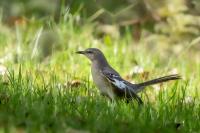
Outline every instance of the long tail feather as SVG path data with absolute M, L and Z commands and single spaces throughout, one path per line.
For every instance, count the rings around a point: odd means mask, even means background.
M 140 90 L 139 88 L 141 88 L 141 89 L 145 87 L 146 86 L 152 85 L 160 83 L 165 82 L 172 80 L 176 80 L 181 79 L 181 76 L 177 74 L 173 75 L 170 75 L 166 76 L 151 80 L 141 83 L 137 84 L 138 88 Z

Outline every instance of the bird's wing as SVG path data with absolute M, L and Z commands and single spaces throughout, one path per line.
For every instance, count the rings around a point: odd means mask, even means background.
M 135 93 L 129 84 L 127 84 L 127 81 L 123 80 L 119 74 L 117 72 L 116 74 L 106 70 L 102 70 L 104 71 L 101 71 L 102 74 L 108 81 L 113 87 L 115 92 L 119 97 L 123 97 L 127 99 L 130 99 L 135 98 L 141 105 L 142 101 L 141 98 Z
M 120 77 L 120 75 L 109 72 L 105 70 L 103 70 L 102 73 L 104 77 L 106 77 L 107 80 L 112 84 L 121 90 L 125 89 L 127 87 L 125 83 L 124 84 L 124 80 Z

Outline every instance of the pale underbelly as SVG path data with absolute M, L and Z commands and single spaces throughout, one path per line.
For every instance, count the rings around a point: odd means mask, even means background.
M 115 96 L 112 88 L 105 78 L 101 76 L 104 76 L 99 74 L 101 74 L 100 72 L 96 72 L 92 71 L 92 74 L 93 80 L 96 86 L 99 90 L 102 95 L 106 95 L 107 96 L 111 99 L 114 100 Z

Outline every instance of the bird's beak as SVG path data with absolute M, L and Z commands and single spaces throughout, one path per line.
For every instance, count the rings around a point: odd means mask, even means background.
M 75 53 L 80 54 L 85 54 L 85 51 L 78 51 Z

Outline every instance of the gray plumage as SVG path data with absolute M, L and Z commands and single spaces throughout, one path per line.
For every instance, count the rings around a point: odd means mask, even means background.
M 89 48 L 83 51 L 77 51 L 78 54 L 83 54 L 91 60 L 92 64 L 91 69 L 93 80 L 96 85 L 100 91 L 101 94 L 105 96 L 106 96 L 112 100 L 113 100 L 117 98 L 122 98 L 128 101 L 134 99 L 136 99 L 139 104 L 143 104 L 141 98 L 136 94 L 141 91 L 147 86 L 159 83 L 166 82 L 172 80 L 176 80 L 181 78 L 178 74 L 166 76 L 163 77 L 144 82 L 143 83 L 133 84 L 123 79 L 118 72 L 113 69 L 109 64 L 106 59 L 104 55 L 99 49 L 95 48 Z

